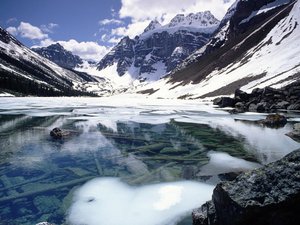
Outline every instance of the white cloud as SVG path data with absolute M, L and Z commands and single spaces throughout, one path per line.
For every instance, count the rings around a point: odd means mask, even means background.
M 5 29 L 13 35 L 19 35 L 24 38 L 27 38 L 32 40 L 36 39 L 40 40 L 48 38 L 48 34 L 43 33 L 43 31 L 38 27 L 34 26 L 29 23 L 25 22 L 21 22 L 19 26 L 17 27 L 7 27 L 9 28 Z
M 33 40 L 37 39 L 38 40 L 48 39 L 48 34 L 45 33 L 53 33 L 53 29 L 59 26 L 57 25 L 59 24 L 51 23 L 50 23 L 46 25 L 41 25 L 41 27 L 34 26 L 29 23 L 25 22 L 21 22 L 18 27 L 13 27 L 11 26 L 6 29 L 9 32 L 14 36 L 19 35 L 24 38 L 27 38 Z M 9 19 L 11 20 L 15 19 L 13 18 Z
M 9 27 L 5 29 L 12 35 L 15 36 L 18 34 L 18 31 L 16 27 Z
M 5 22 L 8 24 L 12 24 L 17 22 L 17 18 L 13 17 L 14 18 L 10 18 Z
M 41 27 L 40 27 L 43 32 L 49 33 L 53 33 L 53 30 L 58 27 L 59 27 L 59 25 L 55 23 L 50 23 L 46 25 L 41 25 Z
M 48 35 L 44 33 L 43 32 L 40 28 L 37 27 L 25 22 L 21 22 L 18 28 L 17 27 L 18 32 L 21 36 L 22 37 L 32 39 L 32 40 L 35 39 L 41 40 L 42 39 L 48 38 Z
M 122 38 L 112 37 L 106 42 L 113 44 L 115 44 L 119 43 Z
M 236 0 L 185 0 L 183 5 L 183 0 L 172 0 L 172 3 L 168 0 L 154 0 L 150 1 L 138 0 L 122 0 L 122 5 L 119 14 L 120 18 L 128 17 L 132 18 L 133 22 L 146 20 L 147 19 L 161 18 L 165 22 L 169 22 L 169 20 L 179 13 L 188 13 L 209 10 L 219 19 L 222 19 L 226 12 L 227 8 Z
M 103 19 L 105 20 L 100 20 L 99 23 L 101 25 L 118 24 L 117 25 L 123 24 L 123 21 L 116 19 Z
M 79 56 L 83 59 L 85 60 L 100 61 L 103 57 L 108 51 L 109 50 L 106 46 L 102 46 L 100 45 L 96 42 L 79 42 L 73 39 L 71 39 L 67 41 L 54 41 L 50 39 L 45 39 L 41 41 L 39 46 L 31 46 L 34 47 L 46 47 L 52 44 L 57 43 L 61 44 L 66 50 L 70 51 L 74 54 Z
M 45 39 L 40 41 L 40 45 L 38 46 L 31 46 L 34 47 L 46 47 L 52 44 L 56 43 L 56 42 L 49 38 L 47 38 Z
M 137 35 L 141 34 L 146 27 L 147 27 L 151 20 L 146 20 L 142 21 L 138 21 L 130 24 L 126 27 L 120 27 L 113 29 L 112 29 L 111 33 L 112 35 L 123 36 L 130 36 L 128 37 L 133 38 Z
M 167 23 L 175 16 L 180 13 L 186 14 L 209 10 L 219 19 L 221 20 L 225 14 L 227 10 L 235 0 L 185 0 L 183 5 L 181 0 L 172 0 L 172 3 L 168 0 L 154 0 L 150 1 L 140 0 L 121 0 L 122 5 L 118 16 L 122 19 L 126 18 L 130 18 L 132 22 L 126 26 L 122 26 L 115 28 L 111 30 L 111 40 L 114 41 L 118 39 L 123 36 L 128 36 L 133 39 L 137 35 L 141 34 L 150 22 L 151 20 L 156 19 L 163 24 Z

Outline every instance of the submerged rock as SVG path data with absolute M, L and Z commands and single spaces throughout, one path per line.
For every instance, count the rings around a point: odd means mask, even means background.
M 294 225 L 299 223 L 300 219 L 300 149 L 291 153 L 280 160 L 253 171 L 244 173 L 232 181 L 222 182 L 217 185 L 213 193 L 212 200 L 193 212 L 193 225 L 283 225 Z
M 300 142 L 300 123 L 296 123 L 295 125 L 294 123 L 293 131 L 290 132 L 286 134 L 288 136 L 294 140 L 298 142 Z
M 50 136 L 56 139 L 62 139 L 64 137 L 70 136 L 71 133 L 68 131 L 64 131 L 59 128 L 55 128 L 50 132 Z
M 260 121 L 260 123 L 261 123 L 266 126 L 271 127 L 282 127 L 286 125 L 287 121 L 286 117 L 282 115 L 278 114 L 271 114 L 267 116 L 266 119 Z

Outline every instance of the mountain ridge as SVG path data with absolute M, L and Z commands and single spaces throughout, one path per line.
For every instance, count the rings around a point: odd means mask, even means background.
M 190 14 L 185 17 L 183 14 L 179 14 L 172 19 L 169 23 L 163 26 L 156 20 L 150 22 L 150 23 L 145 29 L 143 33 L 133 39 L 126 37 L 122 38 L 120 42 L 98 63 L 97 67 L 100 72 L 104 69 L 117 63 L 117 68 L 116 72 L 121 76 L 128 72 L 134 78 L 143 81 L 148 80 L 157 80 L 175 68 L 178 63 L 179 63 L 195 50 L 204 45 L 209 39 L 212 32 L 217 28 L 219 21 L 208 11 L 195 14 Z M 135 71 L 134 75 L 130 71 Z

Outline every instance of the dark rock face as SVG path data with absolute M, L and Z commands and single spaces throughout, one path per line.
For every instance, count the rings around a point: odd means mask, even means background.
M 209 12 L 202 12 L 204 13 L 191 14 L 186 17 L 183 15 L 177 15 L 169 24 L 162 27 L 158 21 L 152 21 L 144 31 L 144 33 L 132 39 L 125 37 L 98 63 L 98 70 L 101 70 L 116 63 L 117 63 L 117 71 L 120 76 L 124 75 L 132 65 L 133 66 L 138 69 L 137 76 L 150 73 L 157 71 L 157 63 L 161 64 L 165 67 L 162 75 L 172 70 L 195 50 L 198 49 L 207 43 L 212 33 L 220 22 Z M 202 31 L 201 28 L 197 29 L 189 29 L 189 27 L 195 23 L 203 23 L 209 27 L 211 27 L 211 31 Z M 183 23 L 181 27 L 177 29 L 178 24 L 180 24 Z
M 300 150 L 296 150 L 278 161 L 267 165 L 261 168 L 242 174 L 232 181 L 228 181 L 219 183 L 214 190 L 212 200 L 193 212 L 193 225 L 270 225 L 294 225 L 299 223 L 300 219 Z
M 262 89 L 255 89 L 249 94 L 240 90 L 236 90 L 234 98 L 231 99 L 231 102 L 236 102 L 235 106 L 229 106 L 235 108 L 238 113 L 242 107 L 244 111 L 261 112 L 275 112 L 278 110 L 300 110 L 300 82 L 297 81 L 289 85 L 280 89 L 276 89 L 269 87 Z M 214 100 L 214 104 L 223 107 L 229 107 L 227 106 L 223 106 L 223 102 L 218 98 Z M 226 102 L 230 101 L 226 96 Z
M 68 69 L 72 69 L 76 67 L 77 65 L 82 64 L 83 61 L 82 60 L 79 56 L 73 54 L 65 49 L 58 43 L 54 44 L 53 44 L 47 47 L 39 48 L 33 48 L 32 50 L 39 54 L 40 55 L 50 60 L 60 66 Z
M 136 41 L 131 39 L 127 36 L 126 36 L 99 62 L 97 66 L 98 70 L 100 70 L 104 69 L 109 66 L 114 65 L 112 64 L 117 63 L 117 71 L 120 76 L 124 75 L 127 70 L 131 65 L 133 63 L 134 55 L 134 46 Z
M 266 37 L 270 30 L 281 20 L 286 16 L 287 16 L 292 7 L 288 7 L 285 11 L 280 12 L 287 4 L 293 2 L 293 0 L 281 1 L 277 6 L 265 13 L 257 13 L 258 10 L 264 6 L 276 1 L 277 0 L 252 0 L 250 1 L 236 1 L 228 10 L 225 16 L 220 23 L 220 25 L 211 39 L 205 46 L 191 55 L 170 74 L 171 82 L 181 82 L 190 83 L 188 82 L 198 83 L 204 80 L 215 70 L 220 70 L 241 59 L 248 50 L 255 46 Z M 222 94 L 233 94 L 236 88 L 236 84 L 232 87 L 227 85 L 226 89 L 222 88 L 218 90 Z M 241 82 L 237 86 L 247 85 L 248 81 L 240 81 Z M 247 37 L 251 33 L 251 38 Z M 266 23 L 266 26 L 261 26 Z M 241 40 L 243 41 L 241 45 Z
M 154 64 L 161 62 L 165 63 L 167 73 L 173 69 L 194 51 L 204 45 L 208 40 L 210 36 L 209 34 L 204 34 L 196 32 L 180 31 L 171 34 L 165 31 L 160 33 L 155 33 L 147 38 L 141 40 L 138 36 L 135 40 L 128 37 L 123 38 L 112 50 L 112 51 L 105 56 L 98 64 L 98 70 L 101 70 L 117 62 L 117 71 L 120 76 L 124 75 L 132 65 L 140 69 L 139 74 L 155 72 Z

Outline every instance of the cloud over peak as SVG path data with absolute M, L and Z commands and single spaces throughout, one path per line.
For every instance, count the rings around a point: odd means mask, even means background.
M 19 26 L 17 27 L 8 27 L 6 30 L 12 34 L 13 36 L 19 35 L 24 38 L 27 38 L 33 40 L 40 40 L 48 38 L 48 34 L 46 34 L 38 27 L 34 26 L 29 23 L 25 22 L 21 22 Z

